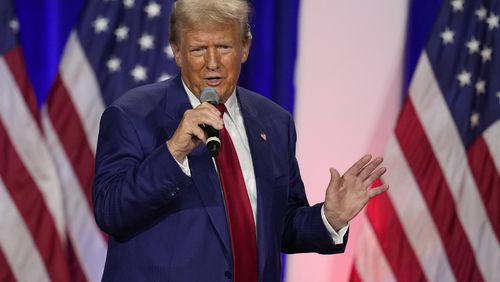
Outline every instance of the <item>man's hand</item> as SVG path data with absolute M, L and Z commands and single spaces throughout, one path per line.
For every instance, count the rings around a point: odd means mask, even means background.
M 370 189 L 372 183 L 386 172 L 386 168 L 379 166 L 383 159 L 379 157 L 374 159 L 370 163 L 371 155 L 365 155 L 345 172 L 346 173 L 341 177 L 338 171 L 330 167 L 331 179 L 326 192 L 324 207 L 325 216 L 332 227 L 337 231 L 343 227 L 360 212 L 370 199 L 386 191 L 390 187 L 386 184 Z
M 203 130 L 199 125 L 203 124 L 210 125 L 218 130 L 222 129 L 223 125 L 221 114 L 217 108 L 206 102 L 193 109 L 187 110 L 184 114 L 182 119 L 172 138 L 166 142 L 167 148 L 173 156 L 178 162 L 182 162 L 186 156 L 194 150 L 198 145 L 206 143 L 206 136 Z

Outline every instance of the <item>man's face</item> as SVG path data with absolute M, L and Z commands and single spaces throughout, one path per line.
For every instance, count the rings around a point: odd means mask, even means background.
M 226 25 L 213 27 L 209 26 L 187 29 L 182 31 L 178 44 L 172 44 L 172 49 L 175 57 L 176 63 L 181 69 L 181 77 L 191 91 L 199 98 L 202 89 L 206 87 L 212 87 L 216 89 L 219 94 L 221 103 L 223 103 L 229 98 L 236 86 L 241 68 L 241 64 L 247 60 L 250 44 L 243 44 L 240 33 L 239 27 L 236 25 Z

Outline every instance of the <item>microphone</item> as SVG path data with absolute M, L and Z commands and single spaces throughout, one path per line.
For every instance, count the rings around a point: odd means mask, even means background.
M 219 136 L 219 131 L 215 129 L 209 125 L 199 125 L 204 131 L 207 137 L 206 144 L 207 149 L 211 157 L 217 157 L 221 144 Z M 219 96 L 217 92 L 214 88 L 210 87 L 205 87 L 207 88 L 202 89 L 200 97 L 200 103 L 207 102 L 211 104 L 216 107 L 219 102 Z

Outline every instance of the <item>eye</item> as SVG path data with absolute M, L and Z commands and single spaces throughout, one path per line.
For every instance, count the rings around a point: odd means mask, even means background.
M 217 47 L 220 53 L 222 54 L 226 54 L 230 52 L 231 52 L 232 48 L 232 46 L 226 45 L 221 45 Z
M 196 57 L 203 56 L 204 52 L 205 52 L 205 48 L 199 47 L 194 47 L 189 50 L 190 54 Z

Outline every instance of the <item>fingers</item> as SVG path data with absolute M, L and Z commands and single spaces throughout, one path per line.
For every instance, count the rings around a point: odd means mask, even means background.
M 388 184 L 384 184 L 382 185 L 368 190 L 368 195 L 370 199 L 385 192 L 389 189 L 389 185 Z
M 371 174 L 365 179 L 363 183 L 367 186 L 369 186 L 376 180 L 382 176 L 388 170 L 384 167 L 379 167 Z
M 330 168 L 331 179 L 330 180 L 329 188 L 338 189 L 340 186 L 341 177 L 338 171 L 334 168 Z
M 367 154 L 364 156 L 350 167 L 346 172 L 346 174 L 358 175 L 369 161 L 370 161 L 372 157 L 370 154 Z
M 218 130 L 222 129 L 223 125 L 223 121 L 220 111 L 208 102 L 204 102 L 194 109 L 189 111 L 186 111 L 190 116 L 193 126 L 197 126 L 202 124 L 209 125 L 213 127 Z
M 191 128 L 192 130 L 193 131 L 189 132 L 195 140 L 200 140 L 204 143 L 206 143 L 206 136 L 203 130 L 203 129 L 198 126 L 196 126 Z
M 366 180 L 375 169 L 377 169 L 382 162 L 384 158 L 378 157 L 374 159 L 363 168 L 359 174 L 359 176 L 362 180 Z

